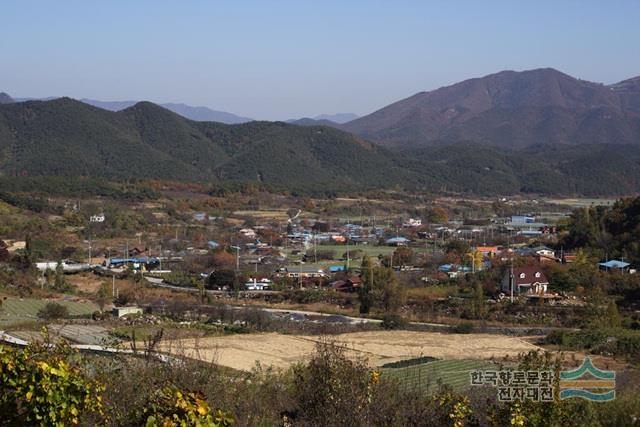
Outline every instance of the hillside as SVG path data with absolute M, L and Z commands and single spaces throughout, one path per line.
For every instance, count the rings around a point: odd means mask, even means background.
M 524 72 L 505 71 L 483 77 L 468 80 L 432 91 L 419 93 L 341 126 L 345 130 L 388 146 L 411 147 L 465 141 L 471 141 L 503 147 L 519 148 L 534 144 L 598 144 L 603 143 L 640 144 L 640 101 L 639 78 L 633 79 L 610 86 L 579 80 L 553 69 L 538 69 Z
M 329 185 L 333 188 L 378 186 L 386 182 L 397 184 L 405 179 L 407 172 L 396 164 L 395 158 L 384 150 L 339 130 L 323 127 L 300 127 L 278 122 L 254 122 L 238 125 L 191 121 L 152 103 L 142 102 L 118 112 L 111 112 L 67 98 L 48 101 L 34 101 L 0 105 L 0 172 L 10 176 L 92 176 L 113 179 L 149 178 L 209 181 L 223 180 L 260 182 L 268 185 L 304 189 L 314 186 Z
M 269 188 L 317 194 L 369 189 L 402 188 L 425 191 L 472 192 L 478 194 L 510 194 L 524 192 L 551 194 L 627 194 L 640 191 L 640 145 L 595 144 L 559 145 L 538 144 L 519 150 L 498 148 L 471 141 L 414 148 L 392 152 L 340 130 L 324 126 L 298 126 L 280 122 L 252 122 L 236 125 L 191 121 L 152 103 L 142 102 L 118 112 L 103 110 L 72 99 L 64 98 L 48 101 L 33 101 L 0 105 L 0 173 L 6 177 L 73 177 L 82 176 L 112 180 L 158 179 L 226 183 L 255 183 Z

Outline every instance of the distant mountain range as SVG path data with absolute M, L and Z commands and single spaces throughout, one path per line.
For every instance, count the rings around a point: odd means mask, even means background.
M 236 124 L 249 122 L 253 119 L 236 115 L 228 112 L 213 110 L 207 107 L 200 106 L 196 107 L 180 103 L 164 103 L 159 105 L 184 117 L 196 121 L 209 121 L 230 124 Z M 103 101 L 88 99 L 81 99 L 82 102 L 104 109 L 112 111 L 119 111 L 131 107 L 140 101 Z
M 339 127 L 339 125 L 346 123 L 353 120 L 357 119 L 359 116 L 353 113 L 339 113 L 335 114 L 323 114 L 310 118 L 306 117 L 298 119 L 290 119 L 285 122 L 299 125 L 306 126 L 322 125 L 334 127 Z
M 640 144 L 640 76 L 609 86 L 577 79 L 553 69 L 547 68 L 521 72 L 507 71 L 468 80 L 432 91 L 419 93 L 338 127 L 389 147 L 413 147 L 467 141 L 504 147 L 519 148 L 537 144 L 598 144 L 603 143 Z
M 179 103 L 166 103 L 160 105 L 186 118 L 197 121 L 210 121 L 228 124 L 236 124 L 249 122 L 253 119 L 236 115 L 231 113 L 213 110 L 207 107 L 195 107 Z M 83 98 L 80 101 L 87 104 L 110 111 L 119 111 L 133 106 L 140 101 L 102 101 Z M 22 102 L 35 100 L 46 101 L 57 99 L 56 97 L 38 98 L 18 98 L 12 99 L 7 93 L 0 93 L 0 103 Z
M 189 120 L 162 107 L 148 102 L 141 102 L 116 113 L 68 98 L 0 104 L 0 173 L 5 181 L 15 176 L 19 183 L 30 177 L 62 176 L 67 177 L 87 176 L 115 180 L 157 179 L 225 183 L 253 183 L 274 189 L 309 194 L 331 195 L 343 191 L 394 188 L 434 191 L 472 192 L 476 194 L 511 194 L 521 192 L 556 194 L 616 195 L 640 192 L 640 145 L 593 144 L 567 145 L 540 144 L 517 150 L 471 142 L 419 147 L 391 151 L 343 131 L 324 126 L 300 126 L 279 122 L 252 122 L 233 125 Z
M 7 93 L 1 92 L 0 93 L 0 104 L 4 104 L 13 103 L 14 101 Z

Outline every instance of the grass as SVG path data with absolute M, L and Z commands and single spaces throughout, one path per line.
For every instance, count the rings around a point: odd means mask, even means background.
M 20 322 L 37 319 L 38 312 L 48 303 L 53 301 L 42 299 L 27 299 L 7 298 L 3 303 L 0 309 L 0 324 L 6 324 Z M 64 301 L 60 300 L 55 302 L 67 307 L 70 316 L 74 317 L 79 316 L 89 316 L 99 308 L 94 304 L 82 302 L 68 301 Z
M 402 386 L 411 389 L 417 388 L 426 391 L 436 391 L 441 383 L 448 385 L 457 391 L 462 391 L 470 386 L 470 372 L 474 370 L 495 369 L 496 365 L 490 363 L 485 361 L 471 360 L 438 360 L 400 368 L 382 368 L 381 372 L 383 376 L 394 378 L 400 382 Z

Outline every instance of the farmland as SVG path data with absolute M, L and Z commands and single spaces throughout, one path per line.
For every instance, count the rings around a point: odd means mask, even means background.
M 438 360 L 410 366 L 395 368 L 381 368 L 382 375 L 398 380 L 402 386 L 407 389 L 420 389 L 428 392 L 435 391 L 440 384 L 445 384 L 458 391 L 466 389 L 469 385 L 470 372 L 474 370 L 491 369 L 495 369 L 497 365 L 481 360 Z
M 53 301 L 41 299 L 29 299 L 7 298 L 3 303 L 0 309 L 0 325 L 5 325 L 17 322 L 33 320 L 37 319 L 38 312 L 48 303 Z M 70 316 L 88 316 L 98 309 L 97 305 L 87 302 L 83 302 L 60 300 L 55 300 L 56 303 L 67 307 Z
M 345 349 L 349 357 L 364 359 L 372 366 L 380 366 L 386 363 L 424 356 L 434 357 L 440 359 L 485 360 L 516 356 L 521 353 L 538 348 L 518 338 L 499 335 L 483 334 L 463 335 L 428 332 L 398 331 L 369 331 L 343 334 L 331 337 L 330 341 Z M 318 343 L 326 342 L 330 340 L 319 336 L 287 335 L 272 333 L 246 334 L 178 340 L 161 344 L 161 350 L 174 354 L 178 354 L 240 370 L 251 370 L 257 362 L 264 366 L 271 366 L 285 368 L 308 358 Z

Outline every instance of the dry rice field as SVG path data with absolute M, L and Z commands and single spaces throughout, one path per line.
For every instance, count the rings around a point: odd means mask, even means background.
M 262 366 L 285 368 L 310 356 L 318 342 L 331 341 L 345 348 L 350 356 L 366 358 L 371 366 L 379 366 L 385 363 L 423 356 L 429 356 L 440 359 L 468 359 L 487 360 L 492 358 L 501 359 L 506 356 L 513 357 L 538 347 L 519 338 L 493 334 L 446 334 L 434 332 L 394 331 L 374 331 L 343 334 L 329 337 L 288 335 L 274 333 L 254 334 L 242 334 L 214 337 L 192 338 L 165 342 L 160 345 L 161 351 L 193 358 L 240 370 L 250 370 L 258 363 Z

